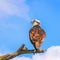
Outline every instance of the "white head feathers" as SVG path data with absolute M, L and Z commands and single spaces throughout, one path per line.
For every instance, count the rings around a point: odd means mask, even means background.
M 40 24 L 40 21 L 36 19 L 32 20 L 32 24 L 34 22 L 39 22 Z
M 33 21 L 32 19 L 32 24 L 33 26 L 38 25 L 39 22 L 40 25 L 40 21 L 36 19 L 34 19 Z

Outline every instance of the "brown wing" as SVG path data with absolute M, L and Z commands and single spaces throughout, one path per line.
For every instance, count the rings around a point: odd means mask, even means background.
M 42 42 L 43 42 L 46 35 L 44 30 L 40 28 L 42 27 L 39 26 L 36 26 L 32 27 L 32 28 L 29 33 L 30 40 L 35 46 L 38 45 L 39 43 L 39 47 Z M 35 44 L 36 44 L 37 45 L 35 45 Z

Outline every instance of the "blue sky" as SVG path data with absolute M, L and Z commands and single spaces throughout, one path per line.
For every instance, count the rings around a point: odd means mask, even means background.
M 35 18 L 40 20 L 41 22 L 41 26 L 46 32 L 46 37 L 44 42 L 41 47 L 42 49 L 46 49 L 52 46 L 60 46 L 60 0 L 32 0 L 34 1 L 30 0 L 21 0 L 23 1 L 19 0 L 17 1 L 15 0 L 0 0 L 0 51 L 2 52 L 6 52 L 6 53 L 10 52 L 10 53 L 15 51 L 23 44 L 25 44 L 27 48 L 32 49 L 33 49 L 33 47 L 29 40 L 29 31 L 32 26 L 31 23 L 32 20 L 35 19 Z

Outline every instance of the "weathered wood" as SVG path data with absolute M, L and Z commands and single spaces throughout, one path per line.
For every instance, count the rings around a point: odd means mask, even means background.
M 24 54 L 37 53 L 44 53 L 46 51 L 44 50 L 39 50 L 37 51 L 33 49 L 34 50 L 29 50 L 25 47 L 24 43 L 17 51 L 12 53 L 13 54 L 8 54 L 1 56 L 0 55 L 0 60 L 9 60 L 19 55 Z

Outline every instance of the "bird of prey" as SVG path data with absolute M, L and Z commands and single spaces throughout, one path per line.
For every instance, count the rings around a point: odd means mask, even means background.
M 34 47 L 36 51 L 39 50 L 40 47 L 43 42 L 45 37 L 46 37 L 46 33 L 45 32 L 40 26 L 40 21 L 36 19 L 35 18 L 32 22 L 32 27 L 29 32 L 29 36 L 30 40 Z

